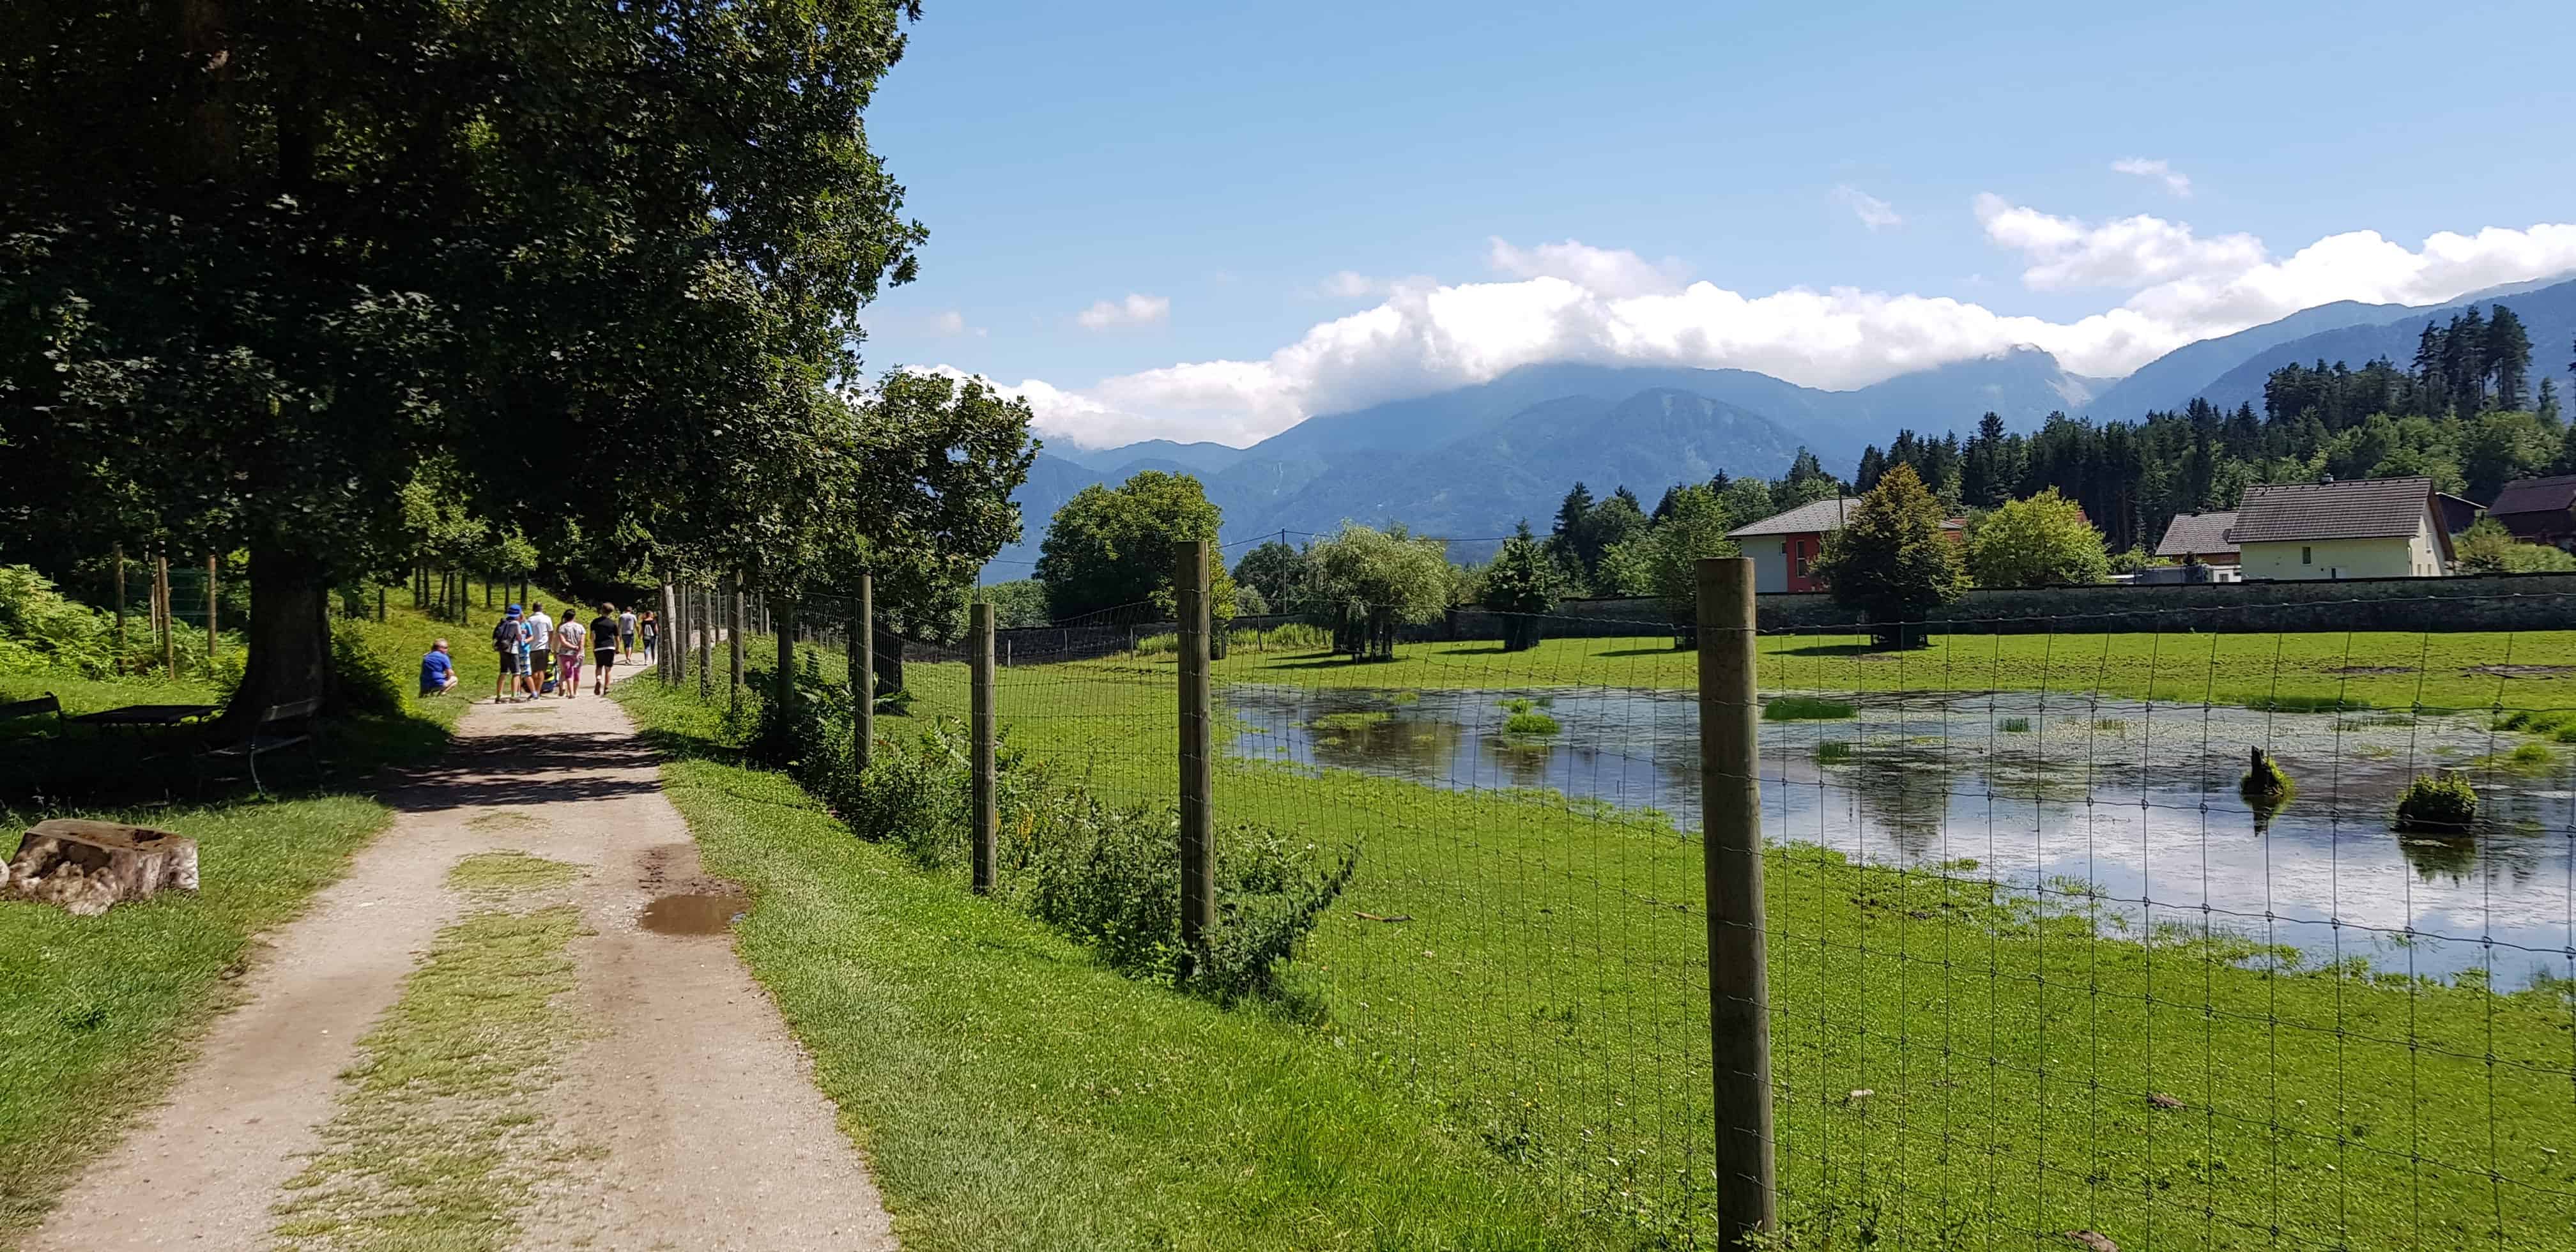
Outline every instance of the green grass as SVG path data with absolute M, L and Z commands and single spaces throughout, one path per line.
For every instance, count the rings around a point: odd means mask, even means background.
M 200 893 L 117 906 L 99 918 L 74 918 L 43 904 L 0 900 L 0 1091 L 0 1247 L 40 1221 L 66 1177 L 114 1141 L 131 1116 L 180 1072 L 194 1034 L 230 1000 L 255 936 L 298 915 L 314 892 L 341 874 L 349 855 L 389 823 L 391 811 L 371 796 L 373 767 L 423 759 L 441 750 L 463 699 L 413 701 L 403 717 L 349 720 L 331 728 L 327 753 L 335 769 L 319 790 L 310 786 L 300 761 L 288 765 L 285 797 L 262 802 L 237 793 L 172 805 L 87 804 L 43 783 L 70 762 L 77 780 L 129 776 L 158 767 L 184 779 L 183 762 L 137 762 L 135 740 L 79 732 L 0 743 L 0 777 L 18 804 L 0 799 L 0 831 L 18 831 L 45 817 L 90 817 L 166 828 L 199 840 L 203 869 Z M 0 700 L 53 690 L 75 711 L 135 704 L 211 700 L 204 680 L 92 682 L 41 672 L 0 675 Z M 369 644 L 410 687 L 420 653 L 439 632 L 459 632 L 399 606 L 399 592 L 390 623 L 364 626 Z M 493 679 L 490 654 L 457 648 L 466 687 Z
M 2419 1231 L 2427 1246 L 2560 1247 L 2576 1232 L 2556 1194 L 2576 1185 L 2565 1114 L 2571 991 L 2563 982 L 2512 995 L 2411 980 L 2356 964 L 2314 969 L 2240 939 L 2165 929 L 2195 915 L 2160 911 L 2151 943 L 2096 932 L 2112 903 L 2090 887 L 2016 901 L 1981 884 L 1854 864 L 1812 848 L 1777 848 L 1767 868 L 1784 1204 L 1813 1246 L 1847 1246 L 1861 1230 L 1890 1245 L 1965 1246 L 2026 1241 L 2032 1231 L 2099 1229 L 2123 1246 L 2266 1248 L 2277 1246 L 2372 1246 L 2384 1230 Z M 1658 819 L 1540 795 L 1462 794 L 1386 779 L 1228 759 L 1219 770 L 1218 811 L 1326 845 L 1366 841 L 1361 875 L 1291 975 L 1357 1074 L 1400 1072 L 1449 1138 L 1549 1198 L 1617 1219 L 1640 1241 L 1688 1225 L 1673 1210 L 1706 1201 L 1681 1181 L 1708 1122 L 1701 851 Z M 1005 676 L 999 701 L 1016 745 L 1125 798 L 1167 800 L 1174 778 L 1169 678 L 1152 668 L 1101 662 Z M 927 665 L 911 678 L 926 713 L 964 707 L 963 669 Z
M 1548 1188 L 1547 1177 L 1498 1168 L 1475 1109 L 1448 1109 L 1390 1056 L 1345 1031 L 1297 1024 L 1251 1008 L 1230 1010 L 1118 976 L 1043 925 L 917 869 L 896 849 L 858 841 L 784 777 L 733 765 L 721 710 L 638 680 L 617 697 L 675 754 L 663 776 L 713 873 L 744 883 L 757 902 L 736 930 L 737 947 L 815 1060 L 817 1080 L 841 1108 L 843 1127 L 864 1147 L 907 1250 L 1623 1247 L 1621 1234 Z M 923 667 L 921 676 L 944 687 L 946 667 Z
M 1498 702 L 1498 706 L 1507 710 L 1509 714 L 1504 729 L 1506 734 L 1521 736 L 1543 736 L 1557 734 L 1562 726 L 1553 716 L 1536 710 L 1545 701 L 1528 697 L 1511 697 Z
M 1778 695 L 1763 703 L 1763 719 L 1775 721 L 1794 720 L 1827 720 L 1848 719 L 1856 716 L 1856 707 L 1848 702 L 1801 695 Z
M 570 864 L 515 851 L 499 851 L 469 855 L 459 860 L 446 875 L 449 887 L 476 894 L 504 893 L 549 888 L 569 883 L 580 876 L 579 868 Z
M 2506 677 L 2472 672 L 2472 667 L 2576 656 L 2576 630 L 2517 632 L 2408 633 L 1936 635 L 1928 647 L 1872 652 L 1862 636 L 1765 636 L 1760 643 L 1760 683 L 1765 691 L 2034 690 L 2096 692 L 2104 696 L 2301 709 L 2339 708 L 2576 709 L 2576 675 Z M 1522 688 L 1563 685 L 1696 689 L 1696 652 L 1675 650 L 1668 636 L 1608 639 L 1548 639 L 1526 652 L 1506 653 L 1494 642 L 1403 644 L 1394 662 L 1361 664 L 1320 652 L 1234 653 L 1214 667 L 1220 680 L 1427 689 Z
M 1848 763 L 1855 757 L 1855 747 L 1851 742 L 1843 740 L 1830 740 L 1816 744 L 1814 753 L 1815 759 L 1821 764 Z
M 321 1151 L 287 1184 L 274 1232 L 282 1249 L 421 1248 L 476 1252 L 513 1246 L 517 1214 L 575 1146 L 554 1141 L 534 1103 L 582 1032 L 577 1018 L 559 1001 L 574 988 L 574 966 L 565 946 L 583 930 L 578 907 L 558 904 L 526 912 L 483 908 L 442 930 L 396 1002 L 359 1043 L 360 1059 L 345 1076 L 333 1117 L 320 1129 Z M 450 881 L 482 892 L 502 884 L 489 874 L 469 873 Z M 507 872 L 509 886 L 540 886 L 528 866 Z M 575 867 L 523 857 L 557 870 L 551 882 L 570 881 Z

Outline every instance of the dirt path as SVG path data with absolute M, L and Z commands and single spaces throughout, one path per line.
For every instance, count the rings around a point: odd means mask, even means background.
M 630 1248 L 889 1249 L 897 1247 L 874 1185 L 769 999 L 743 969 L 722 929 L 731 906 L 682 901 L 645 913 L 658 898 L 723 891 L 702 878 L 683 820 L 660 791 L 656 764 L 616 705 L 587 695 L 470 710 L 447 757 L 387 796 L 400 815 L 302 920 L 276 934 L 244 983 L 245 1004 L 219 1021 L 168 1101 L 72 1189 L 27 1247 L 53 1252 L 172 1247 L 274 1248 L 287 1183 L 310 1165 L 351 1095 L 346 1071 L 369 1056 L 359 1042 L 407 994 L 405 982 L 448 928 L 486 904 L 448 884 L 450 869 L 472 854 L 514 850 L 579 867 L 577 880 L 552 892 L 553 902 L 577 908 L 586 932 L 561 945 L 575 989 L 553 999 L 581 1041 L 516 1092 L 541 1125 L 509 1140 L 537 1180 L 469 1246 Z M 329 1235 L 290 1246 L 331 1247 Z

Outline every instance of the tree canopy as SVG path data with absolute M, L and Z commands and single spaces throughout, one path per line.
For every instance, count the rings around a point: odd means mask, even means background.
M 1383 531 L 1347 521 L 1338 532 L 1315 543 L 1309 554 L 1317 593 L 1335 618 L 1342 649 L 1366 657 L 1391 658 L 1399 625 L 1438 619 L 1450 604 L 1451 568 L 1440 540 L 1413 537 L 1400 526 Z
M 1166 615 L 1172 611 L 1172 583 L 1176 561 L 1174 541 L 1216 540 L 1221 523 L 1220 510 L 1206 499 L 1201 483 L 1191 475 L 1146 469 L 1114 488 L 1096 483 L 1081 490 L 1057 511 L 1043 540 L 1035 577 L 1046 588 L 1049 611 L 1059 619 L 1150 602 Z M 1233 580 L 1220 566 L 1211 571 L 1211 618 L 1222 621 L 1234 617 Z
M 1505 650 L 1524 650 L 1535 645 L 1543 632 L 1542 616 L 1555 612 L 1562 589 L 1562 577 L 1554 562 L 1548 560 L 1524 518 L 1482 573 L 1482 605 L 1496 612 L 1509 615 L 1504 624 Z
M 887 0 L 705 6 L 662 0 L 612 6 L 557 0 L 477 7 L 433 3 L 123 6 L 92 2 L 14 6 L 6 18 L 0 114 L 12 157 L 0 180 L 0 460 L 19 500 L 83 501 L 83 508 L 21 508 L 6 520 L 82 542 L 251 552 L 251 703 L 321 690 L 320 588 L 409 558 L 421 542 L 395 501 L 417 481 L 501 534 L 560 519 L 596 544 L 714 560 L 779 539 L 802 466 L 870 454 L 918 467 L 959 451 L 864 433 L 887 409 L 840 398 L 857 379 L 858 312 L 887 284 L 909 280 L 924 234 L 869 146 L 860 117 L 878 81 L 902 54 L 908 4 Z M 617 455 L 565 457 L 554 433 L 615 432 Z M 968 561 L 991 526 L 973 526 L 945 556 Z M 988 486 L 1002 457 L 968 447 Z
M 1980 517 L 1970 530 L 1966 564 L 1978 586 L 1997 588 L 2100 583 L 2108 576 L 2110 563 L 2100 531 L 2091 524 L 2080 507 L 2051 488 L 2027 499 L 2008 501 Z
M 1964 593 L 1967 583 L 1958 544 L 1943 533 L 1943 510 L 1910 465 L 1900 464 L 1887 471 L 1876 486 L 1864 495 L 1841 529 L 1826 537 L 1814 570 L 1828 582 L 1836 602 L 1865 614 L 1881 645 L 1901 641 L 1901 624 L 1919 621 Z

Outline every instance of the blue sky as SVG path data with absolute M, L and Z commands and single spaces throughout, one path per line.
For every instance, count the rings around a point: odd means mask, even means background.
M 872 136 L 931 232 L 919 282 L 891 293 L 867 315 L 869 363 L 978 372 L 1030 395 L 1050 438 L 1099 445 L 1153 435 L 1246 443 L 1309 414 L 1470 381 L 1536 358 L 1745 365 L 1818 386 L 1846 386 L 2027 341 L 2082 373 L 2122 373 L 2167 348 L 2337 297 L 2419 303 L 2576 264 L 2576 183 L 2575 5 L 2213 5 L 1674 5 L 1013 3 L 934 0 L 869 116 Z

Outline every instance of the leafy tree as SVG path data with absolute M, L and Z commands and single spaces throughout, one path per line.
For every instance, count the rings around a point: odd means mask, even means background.
M 2562 418 L 2558 396 L 2555 376 L 2544 375 L 2539 382 L 2535 404 L 2536 415 L 2544 425 L 2556 425 Z
M 1506 652 L 1533 648 L 1542 636 L 1545 616 L 1554 612 L 1563 587 L 1557 569 L 1541 550 L 1525 519 L 1521 521 L 1484 572 L 1482 601 L 1485 607 L 1504 615 L 1504 644 Z
M 2459 572 L 2463 574 L 2485 574 L 2576 571 L 2576 557 L 2553 547 L 2518 541 L 2502 523 L 2491 517 L 2480 518 L 2462 537 L 2457 546 Z
M 2467 497 L 2482 503 L 2492 502 L 2507 481 L 2539 473 L 2556 455 L 2559 433 L 2548 428 L 2534 412 L 2492 412 L 2467 423 L 2460 443 L 2459 462 Z
M 1258 593 L 1274 611 L 1299 611 L 1297 606 L 1308 598 L 1307 588 L 1309 576 L 1305 554 L 1281 540 L 1268 540 L 1254 547 L 1237 562 L 1231 577 L 1239 586 Z
M 1044 587 L 1032 577 L 990 585 L 978 590 L 978 598 L 995 606 L 995 621 L 998 628 L 1017 628 L 1045 626 L 1050 623 Z
M 1864 495 L 1841 529 L 1826 538 L 1815 570 L 1827 579 L 1836 602 L 1865 614 L 1879 646 L 1895 646 L 1905 641 L 1904 624 L 1918 621 L 1963 593 L 1967 585 L 1959 546 L 1942 531 L 1942 509 L 1911 466 L 1891 468 L 1874 490 Z
M 1435 539 L 1411 537 L 1401 526 L 1382 531 L 1347 521 L 1337 533 L 1317 542 L 1309 552 L 1317 586 L 1335 617 L 1336 649 L 1363 659 L 1393 660 L 1397 629 L 1403 624 L 1438 619 L 1448 607 L 1451 577 L 1443 543 Z
M 1169 604 L 1175 563 L 1174 541 L 1216 539 L 1222 521 L 1219 509 L 1207 500 L 1200 482 L 1192 476 L 1146 469 L 1114 489 L 1097 484 L 1084 488 L 1058 510 L 1042 543 L 1034 577 L 1046 588 L 1050 613 L 1060 619 L 1158 600 Z M 1222 578 L 1225 590 L 1231 592 L 1232 578 Z M 1230 608 L 1214 617 L 1231 618 Z
M 2111 570 L 2101 533 L 2086 519 L 2081 508 L 2051 488 L 2025 500 L 2008 501 L 1979 519 L 1969 538 L 1967 562 L 1977 584 L 1984 587 L 2030 587 L 2103 582 Z
M 1739 546 L 1726 536 L 1736 523 L 1714 493 L 1704 486 L 1693 485 L 1677 493 L 1671 515 L 1636 545 L 1644 573 L 1644 593 L 1662 597 L 1675 627 L 1677 645 L 1696 646 L 1697 568 L 1700 559 L 1739 556 Z
M 324 588 L 386 567 L 412 544 L 395 499 L 425 461 L 454 450 L 472 512 L 500 531 L 535 531 L 541 515 L 564 515 L 597 541 L 681 553 L 739 533 L 769 507 L 748 467 L 826 454 L 837 414 L 826 393 L 855 374 L 858 312 L 885 283 L 909 280 L 922 233 L 867 144 L 860 113 L 903 47 L 898 0 L 829 0 L 761 12 L 657 0 L 612 6 L 557 0 L 508 4 L 122 5 L 72 0 L 10 11 L 0 103 L 10 156 L 0 195 L 0 472 L 27 506 L 12 516 L 92 548 L 118 541 L 249 552 L 249 662 L 234 713 L 325 691 Z M 615 430 L 631 456 L 564 458 L 555 440 L 528 438 L 531 420 L 562 431 Z
M 1758 478 L 1745 477 L 1731 480 L 1722 484 L 1711 483 L 1729 516 L 1744 524 L 1774 516 L 1789 506 L 1776 503 L 1770 484 Z

